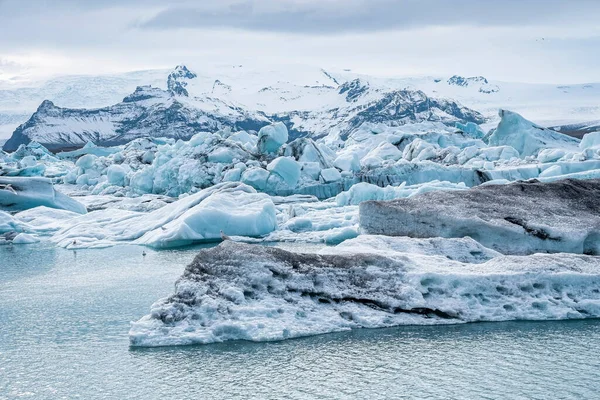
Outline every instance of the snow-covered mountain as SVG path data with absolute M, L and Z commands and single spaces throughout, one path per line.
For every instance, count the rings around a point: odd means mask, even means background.
M 58 78 L 36 88 L 0 89 L 0 137 L 20 124 L 4 147 L 10 151 L 21 143 L 36 140 L 53 149 L 82 146 L 90 140 L 102 144 L 123 143 L 140 136 L 159 136 L 187 138 L 199 130 L 214 131 L 223 128 L 256 130 L 270 122 L 281 121 L 287 125 L 291 139 L 306 135 L 316 138 L 328 135 L 342 140 L 365 122 L 397 125 L 425 121 L 438 121 L 451 125 L 457 122 L 487 123 L 483 129 L 494 126 L 498 121 L 497 112 L 499 108 L 510 109 L 526 115 L 541 126 L 566 126 L 563 131 L 578 135 L 581 126 L 589 132 L 590 126 L 581 123 L 600 119 L 600 84 L 570 85 L 541 85 L 491 81 L 484 77 L 445 77 L 381 78 L 356 74 L 346 70 L 338 72 L 303 66 L 260 68 L 237 65 L 195 69 L 179 66 L 170 72 L 165 70 L 144 71 L 116 76 Z
M 193 134 L 202 131 L 213 132 L 228 127 L 234 130 L 257 130 L 271 122 L 282 121 L 287 125 L 292 137 L 307 136 L 318 138 L 334 133 L 342 139 L 365 122 L 398 125 L 426 121 L 437 121 L 449 124 L 460 122 L 482 123 L 485 119 L 480 113 L 469 109 L 452 100 L 432 98 L 420 90 L 390 89 L 371 84 L 358 78 L 342 83 L 323 70 L 303 84 L 299 81 L 273 79 L 270 86 L 252 86 L 243 78 L 229 84 L 222 80 L 199 76 L 184 66 L 179 66 L 167 76 L 167 90 L 142 85 L 114 106 L 96 109 L 75 109 L 58 107 L 46 99 L 27 122 L 18 127 L 4 146 L 4 150 L 13 151 L 21 144 L 36 141 L 53 150 L 84 146 L 89 141 L 104 145 L 122 144 L 143 136 L 189 139 Z
M 30 82 L 17 84 L 0 81 L 0 139 L 8 139 L 17 127 L 27 121 L 44 100 L 50 100 L 61 107 L 78 108 L 93 108 L 102 107 L 116 103 L 135 90 L 136 86 L 147 85 L 165 88 L 165 78 L 170 70 L 147 70 L 113 75 L 87 76 L 83 75 L 58 77 L 42 82 Z

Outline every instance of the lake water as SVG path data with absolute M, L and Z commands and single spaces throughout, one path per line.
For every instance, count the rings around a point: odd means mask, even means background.
M 145 258 L 140 247 L 127 246 L 98 250 L 68 251 L 41 244 L 26 246 L 0 246 L 0 398 L 67 399 L 389 399 L 416 398 L 465 399 L 600 399 L 600 321 L 482 323 L 465 325 L 362 330 L 272 343 L 236 342 L 204 346 L 145 349 L 130 349 L 128 343 L 129 322 L 147 314 L 152 302 L 171 293 L 175 281 L 199 249 L 155 252 L 147 249 Z

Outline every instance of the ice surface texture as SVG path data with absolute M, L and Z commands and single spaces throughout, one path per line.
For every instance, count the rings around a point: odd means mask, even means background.
M 129 334 L 131 346 L 158 346 L 200 344 L 236 340 L 267 341 L 366 327 L 372 328 L 408 324 L 442 324 L 480 321 L 564 319 L 600 317 L 600 260 L 596 257 L 566 254 L 557 255 L 499 256 L 484 262 L 466 263 L 450 260 L 440 254 L 451 249 L 469 259 L 469 251 L 477 252 L 476 244 L 444 238 L 445 248 L 433 243 L 409 246 L 410 253 L 395 252 L 388 248 L 385 256 L 361 252 L 361 236 L 353 243 L 357 250 L 340 254 L 302 254 L 256 245 L 249 245 L 226 241 L 215 248 L 201 251 L 177 282 L 174 294 L 155 303 L 150 314 L 133 323 Z M 378 244 L 371 240 L 369 252 L 377 252 Z M 387 238 L 386 247 L 396 238 Z
M 398 236 L 423 237 L 459 237 L 470 236 L 484 245 L 506 254 L 529 254 L 537 252 L 565 252 L 595 254 L 600 254 L 600 180 L 565 180 L 550 183 L 532 182 L 520 182 L 507 185 L 487 185 L 460 191 L 440 191 L 427 193 L 410 198 L 391 201 L 370 201 L 360 204 L 360 227 L 366 233 Z

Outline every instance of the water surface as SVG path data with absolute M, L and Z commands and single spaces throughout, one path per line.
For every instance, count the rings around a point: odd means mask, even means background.
M 175 281 L 197 252 L 198 248 L 157 252 L 146 249 L 147 255 L 143 258 L 141 247 L 123 246 L 108 249 L 70 251 L 39 244 L 27 246 L 0 246 L 0 398 L 65 399 L 350 399 L 430 398 L 451 399 L 598 399 L 600 391 L 600 321 L 518 322 L 363 330 L 271 343 L 236 342 L 204 346 L 145 349 L 129 349 L 128 342 L 129 322 L 147 314 L 152 302 L 171 293 Z

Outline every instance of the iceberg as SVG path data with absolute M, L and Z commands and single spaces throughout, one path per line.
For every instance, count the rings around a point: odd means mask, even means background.
M 73 199 L 55 190 L 51 180 L 47 178 L 35 177 L 0 177 L 0 207 L 6 210 L 16 211 L 23 210 L 40 206 L 46 206 L 52 208 L 69 210 L 84 215 L 87 211 L 84 205 Z
M 26 233 L 20 233 L 16 235 L 12 241 L 13 244 L 31 244 L 39 242 L 40 240 L 34 236 L 31 235 Z
M 536 181 L 511 183 L 507 185 L 486 185 L 466 190 L 429 192 L 412 198 L 389 201 L 366 201 L 359 205 L 360 227 L 364 233 L 423 238 L 434 237 L 457 238 L 469 236 L 485 246 L 505 254 L 531 254 L 537 252 L 565 252 L 583 254 L 600 254 L 600 218 L 598 211 L 600 204 L 600 180 L 566 180 L 547 183 Z
M 490 146 L 500 146 L 505 145 L 513 147 L 520 153 L 522 157 L 533 155 L 537 155 L 542 149 L 555 148 L 569 149 L 574 151 L 578 149 L 579 144 L 579 140 L 546 128 L 541 127 L 525 119 L 517 113 L 500 109 L 499 114 L 501 120 L 494 132 L 489 137 L 488 142 Z
M 402 198 L 410 197 L 431 191 L 440 190 L 463 190 L 468 188 L 464 183 L 453 183 L 445 181 L 439 181 L 435 180 L 430 182 L 421 184 L 407 186 L 405 182 L 398 186 L 390 186 L 382 187 L 364 182 L 358 183 L 354 185 L 348 190 L 337 195 L 335 199 L 338 206 L 357 205 L 364 201 L 373 200 L 392 200 Z
M 131 325 L 129 336 L 131 346 L 162 346 L 204 344 L 231 340 L 272 341 L 353 329 L 411 325 L 451 324 L 482 321 L 568 319 L 596 318 L 600 316 L 599 267 L 600 261 L 597 257 L 568 254 L 539 254 L 527 256 L 497 256 L 491 251 L 474 263 L 455 261 L 438 254 L 444 247 L 433 243 L 425 244 L 421 253 L 402 253 L 418 246 L 398 245 L 398 250 L 376 255 L 378 244 L 364 251 L 360 237 L 345 245 L 347 250 L 339 254 L 306 254 L 290 252 L 277 248 L 226 241 L 214 248 L 201 251 L 177 281 L 174 293 L 152 305 L 150 313 Z M 464 242 L 466 248 L 478 249 L 477 244 Z M 448 249 L 456 249 L 457 241 L 453 239 Z M 348 251 L 348 246 L 356 246 L 356 252 Z
M 0 210 L 0 234 L 4 234 L 10 232 L 19 232 L 23 230 L 22 224 L 12 216 L 9 214 Z
M 267 166 L 267 170 L 277 174 L 283 179 L 287 186 L 294 187 L 297 183 L 300 178 L 301 171 L 301 167 L 299 163 L 295 161 L 293 157 L 279 157 L 271 161 Z
M 255 191 L 252 187 L 236 182 L 228 182 L 219 184 L 183 198 L 148 213 L 114 209 L 96 210 L 84 216 L 68 220 L 68 226 L 54 235 L 51 240 L 60 246 L 70 248 L 103 247 L 114 245 L 121 242 L 128 241 L 138 244 L 161 248 L 182 246 L 196 242 L 217 241 L 221 239 L 221 231 L 228 235 L 245 236 L 253 237 L 267 235 L 277 228 L 277 222 L 275 206 L 269 196 Z

